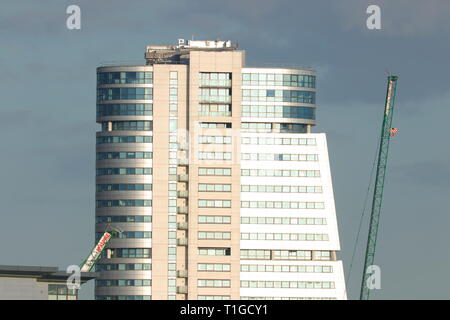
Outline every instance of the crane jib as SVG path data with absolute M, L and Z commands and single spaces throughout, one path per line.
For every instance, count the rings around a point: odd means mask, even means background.
M 382 198 L 383 194 L 385 177 L 387 165 L 390 137 L 390 131 L 392 123 L 398 76 L 389 76 L 387 90 L 385 107 L 382 126 L 378 155 L 377 167 L 371 213 L 370 219 L 368 236 L 361 287 L 360 296 L 360 300 L 368 300 L 371 288 L 369 288 L 369 281 L 372 280 L 368 271 L 373 269 L 374 263 L 378 228 L 381 212 Z

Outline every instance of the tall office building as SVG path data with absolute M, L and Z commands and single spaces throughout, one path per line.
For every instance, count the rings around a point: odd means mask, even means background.
M 97 269 L 102 274 L 96 282 L 96 299 L 346 299 L 342 262 L 337 260 L 336 253 L 340 248 L 326 140 L 324 133 L 309 133 L 315 122 L 315 72 L 307 69 L 267 68 L 245 66 L 245 53 L 229 41 L 186 41 L 181 39 L 177 46 L 147 46 L 145 54 L 146 64 L 139 66 L 102 66 L 97 69 L 97 122 L 102 126 L 97 135 L 96 158 L 96 231 L 99 237 L 108 227 L 122 230 L 110 243 L 107 251 L 98 262 Z

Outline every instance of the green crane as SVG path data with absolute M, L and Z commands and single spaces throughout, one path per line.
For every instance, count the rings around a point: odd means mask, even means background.
M 390 137 L 396 133 L 397 129 L 391 127 L 392 123 L 398 76 L 392 76 L 388 76 L 388 83 L 384 114 L 378 155 L 378 159 L 372 206 L 367 244 L 363 274 L 360 295 L 360 300 L 369 300 L 370 289 L 367 282 L 368 282 L 370 275 L 368 272 L 368 268 L 374 264 L 378 228 L 381 212 L 382 199 L 387 165 L 389 147 Z

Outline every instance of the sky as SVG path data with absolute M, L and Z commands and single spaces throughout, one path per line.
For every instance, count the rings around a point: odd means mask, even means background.
M 72 264 L 80 264 L 94 246 L 95 182 L 95 133 L 99 128 L 95 121 L 96 67 L 105 63 L 129 63 L 144 64 L 145 45 L 175 45 L 178 38 L 206 40 L 217 39 L 237 41 L 246 54 L 248 66 L 305 66 L 317 70 L 317 125 L 313 131 L 327 133 L 341 245 L 339 257 L 344 263 L 349 298 L 358 299 L 370 211 L 366 212 L 351 273 L 349 268 L 380 132 L 388 73 L 400 75 L 393 126 L 400 130 L 391 143 L 375 263 L 381 267 L 381 289 L 371 293 L 371 299 L 450 299 L 448 271 L 450 267 L 450 170 L 447 126 L 450 116 L 450 40 L 450 2 L 446 0 L 329 0 L 311 1 L 289 0 L 173 0 L 131 1 L 113 0 L 81 1 L 51 0 L 39 1 L 24 0 L 3 2 L 0 14 L 0 138 L 0 200 L 3 204 L 0 210 L 0 264 L 58 266 L 63 269 Z M 81 30 L 69 30 L 66 26 L 66 7 L 73 4 L 81 7 Z M 366 26 L 368 5 L 378 5 L 381 9 L 381 30 L 369 30 Z M 93 282 L 81 288 L 80 298 L 93 299 Z

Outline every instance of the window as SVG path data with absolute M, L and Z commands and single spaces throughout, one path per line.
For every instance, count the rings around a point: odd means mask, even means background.
M 313 107 L 282 106 L 280 105 L 242 105 L 242 117 L 265 118 L 287 118 L 304 119 L 308 119 L 315 120 L 315 108 Z
M 97 74 L 97 85 L 110 84 L 152 84 L 153 76 L 153 72 L 101 72 Z
M 114 159 L 152 159 L 152 152 L 101 152 L 97 153 L 97 160 Z
M 153 100 L 153 88 L 98 88 L 97 91 L 97 102 L 113 100 Z
M 323 191 L 321 186 L 299 186 L 277 185 L 241 185 L 241 192 L 259 192 L 282 193 L 322 193 Z
M 227 123 L 223 122 L 222 123 L 208 122 L 199 122 L 199 127 L 202 128 L 232 128 L 232 124 L 231 123 Z
M 230 256 L 231 254 L 231 248 L 198 248 L 198 253 L 199 255 L 218 256 Z
M 202 72 L 200 73 L 199 74 L 199 85 L 202 87 L 231 87 L 231 73 L 216 73 Z
M 315 91 L 286 90 L 278 90 L 256 89 L 242 89 L 242 101 L 261 102 L 279 102 L 302 103 L 315 104 Z
M 289 225 L 326 225 L 326 218 L 307 218 L 277 217 L 241 217 L 241 224 L 268 224 L 272 225 L 276 224 Z
M 230 192 L 231 190 L 231 184 L 200 184 L 202 183 L 198 184 L 198 191 L 203 192 Z
M 97 137 L 97 144 L 112 143 L 152 143 L 152 136 L 105 136 L 101 137 Z
M 198 155 L 200 160 L 230 160 L 232 159 L 231 152 L 199 152 Z
M 150 131 L 153 129 L 152 125 L 152 121 L 114 121 L 113 120 L 111 129 L 114 131 L 120 130 L 141 131 Z M 110 131 L 108 126 L 108 122 L 103 122 L 102 125 L 102 131 Z
M 152 189 L 152 184 L 100 184 L 96 185 L 96 191 L 98 192 L 111 191 L 151 191 Z
M 231 168 L 204 168 L 200 167 L 199 170 L 199 175 L 202 176 L 231 176 Z
M 229 264 L 215 264 L 211 263 L 207 264 L 203 263 L 199 263 L 197 266 L 197 270 L 200 271 L 205 271 L 224 272 L 229 272 L 231 269 L 231 265 Z
M 295 241 L 328 241 L 329 238 L 327 234 L 320 234 L 298 233 L 241 233 L 241 240 L 272 240 Z
M 241 122 L 241 132 L 249 132 L 282 133 L 306 133 L 307 126 L 303 124 L 297 124 L 275 123 L 247 122 Z
M 77 295 L 78 291 L 75 289 L 68 289 L 66 285 L 67 284 L 48 284 L 48 300 L 77 300 Z
M 198 223 L 203 224 L 227 224 L 231 223 L 231 216 L 215 216 L 199 215 L 198 218 Z
M 306 289 L 335 289 L 335 283 L 327 281 L 322 282 L 318 281 L 313 282 L 299 281 L 255 281 L 241 280 L 241 288 L 283 288 Z
M 227 240 L 231 239 L 231 233 L 229 232 L 198 232 L 198 239 L 202 239 L 202 240 L 206 239 L 211 240 Z
M 266 169 L 241 169 L 241 176 L 257 176 L 266 177 L 264 176 L 271 177 L 320 177 L 320 170 L 284 170 L 276 169 L 278 170 Z
M 198 279 L 197 282 L 197 286 L 200 287 L 230 287 L 231 281 L 229 280 L 221 280 L 223 279 L 218 280 L 200 279 Z
M 198 109 L 199 113 L 199 116 L 220 116 L 227 117 L 231 116 L 231 104 L 200 104 Z
M 287 86 L 296 87 L 315 88 L 315 83 L 316 77 L 312 75 L 296 74 L 292 74 L 254 73 L 242 73 L 242 84 L 245 86 L 254 85 L 261 86 Z
M 318 161 L 318 154 L 282 154 L 262 153 L 241 153 L 241 160 L 262 161 Z
M 152 168 L 101 168 L 96 170 L 96 174 L 97 176 L 108 175 L 151 175 L 152 173 Z
M 114 248 L 112 249 L 108 249 L 101 254 L 103 258 L 107 257 L 109 251 L 111 259 L 112 258 L 151 258 L 152 253 L 151 248 Z
M 241 143 L 243 144 L 262 145 L 306 145 L 315 146 L 316 144 L 316 139 L 314 138 L 277 138 L 255 137 L 242 137 L 241 139 Z
M 123 223 L 148 223 L 152 222 L 152 216 L 144 215 L 146 216 L 124 216 L 120 215 L 118 216 L 97 216 L 96 219 L 96 223 L 114 223 L 118 222 Z
M 152 200 L 97 200 L 96 202 L 96 206 L 97 208 L 106 207 L 140 207 L 145 206 L 143 207 L 148 207 L 152 206 Z
M 299 202 L 277 201 L 241 201 L 241 208 L 265 208 L 288 209 L 324 209 L 324 202 Z
M 198 200 L 198 204 L 199 208 L 230 208 L 231 206 L 231 200 Z
M 152 104 L 97 104 L 97 118 L 108 116 L 135 116 L 139 115 L 152 116 L 153 112 L 153 108 Z
M 202 144 L 231 144 L 232 142 L 232 137 L 230 136 L 199 136 L 199 143 Z

